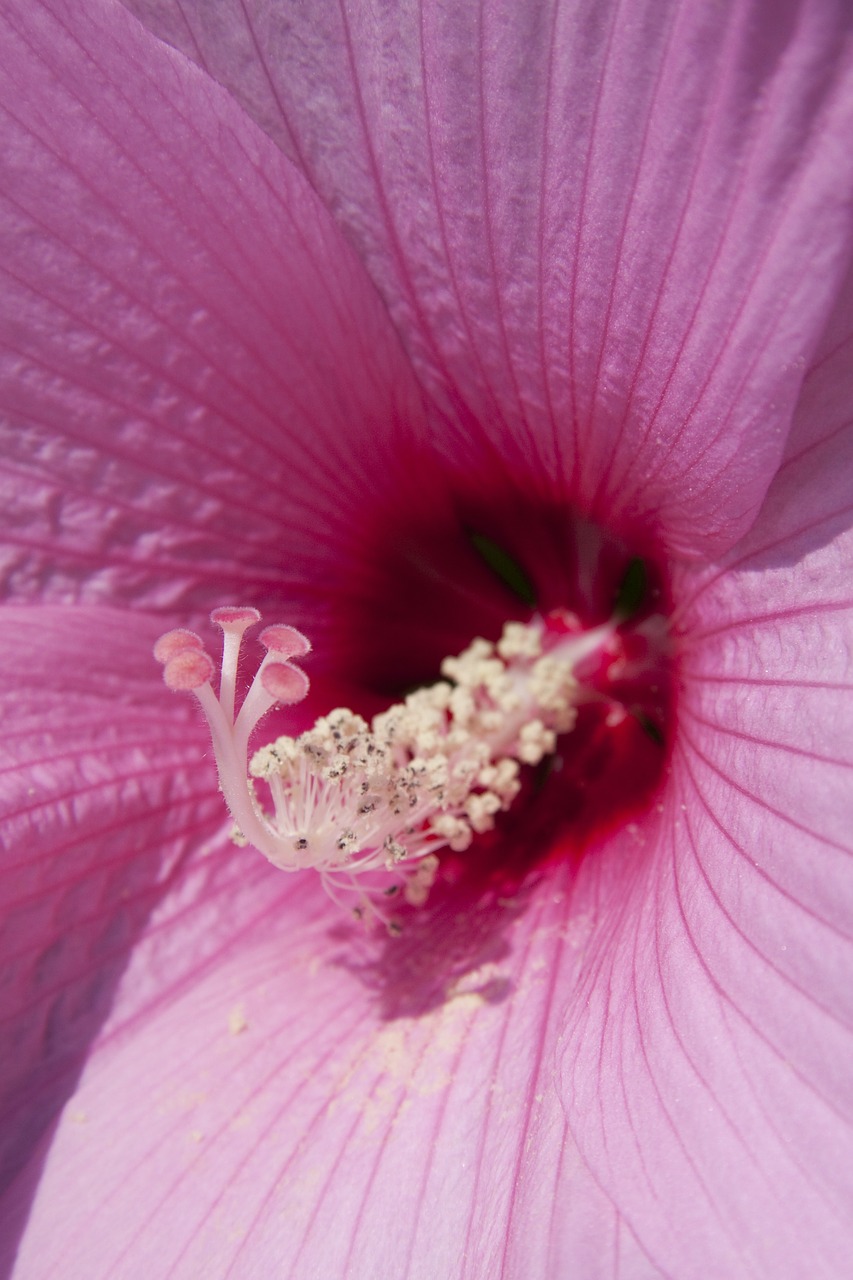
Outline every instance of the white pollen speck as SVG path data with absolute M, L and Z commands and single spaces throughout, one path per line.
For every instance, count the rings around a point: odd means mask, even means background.
M 230 1035 L 236 1036 L 247 1030 L 249 1025 L 241 1006 L 237 1006 L 230 1011 L 228 1018 L 228 1030 Z

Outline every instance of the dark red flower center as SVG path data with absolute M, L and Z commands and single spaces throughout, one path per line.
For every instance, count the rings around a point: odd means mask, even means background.
M 360 533 L 359 560 L 371 566 L 367 592 L 336 591 L 333 631 L 348 637 L 346 656 L 336 675 L 361 693 L 360 709 L 369 713 L 417 686 L 437 680 L 442 658 L 463 649 L 477 635 L 496 641 L 505 622 L 541 616 L 552 634 L 573 626 L 589 631 L 616 619 L 612 643 L 594 656 L 579 674 L 602 698 L 581 704 L 574 729 L 559 740 L 556 752 L 522 773 L 522 791 L 506 813 L 462 855 L 443 851 L 440 880 L 472 880 L 509 892 L 533 871 L 557 859 L 578 859 L 608 833 L 633 821 L 654 803 L 667 769 L 673 731 L 675 692 L 675 655 L 668 625 L 671 606 L 664 557 L 646 531 L 609 532 L 558 505 L 518 498 L 495 505 L 463 498 L 446 501 L 426 515 L 405 513 L 373 522 Z

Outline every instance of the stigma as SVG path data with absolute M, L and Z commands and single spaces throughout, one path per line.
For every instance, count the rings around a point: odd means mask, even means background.
M 250 755 L 249 744 L 257 725 L 274 705 L 295 705 L 308 695 L 309 681 L 299 662 L 312 650 L 309 640 L 294 628 L 280 623 L 260 630 L 261 662 L 237 710 L 237 667 L 246 632 L 262 620 L 254 608 L 227 607 L 214 610 L 210 618 L 223 634 L 217 693 L 212 685 L 218 671 L 200 636 L 186 630 L 169 631 L 154 646 L 168 688 L 194 694 L 210 726 L 222 793 L 235 823 L 235 841 L 252 845 L 281 871 L 317 871 L 333 899 L 348 890 L 358 894 L 356 913 L 373 912 L 387 919 L 375 903 L 398 894 L 415 907 L 425 902 L 437 873 L 442 849 L 462 854 L 479 834 L 489 831 L 520 792 L 522 768 L 539 764 L 573 728 L 581 705 L 596 701 L 614 724 L 627 713 L 607 685 L 625 667 L 626 655 L 617 619 L 587 630 L 574 615 L 564 611 L 506 625 L 497 644 L 478 637 L 459 655 L 444 659 L 438 683 L 419 689 L 368 722 L 349 708 L 335 708 L 297 737 L 282 736 Z

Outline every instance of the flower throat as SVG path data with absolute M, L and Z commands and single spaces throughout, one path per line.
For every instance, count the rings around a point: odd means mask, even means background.
M 367 721 L 347 708 L 335 708 L 298 737 L 281 737 L 249 755 L 249 741 L 257 725 L 274 705 L 295 705 L 307 695 L 310 682 L 298 662 L 312 649 L 305 635 L 286 625 L 269 625 L 258 635 L 265 653 L 249 689 L 236 711 L 237 667 L 245 633 L 261 620 L 255 608 L 219 608 L 210 615 L 223 637 L 218 696 L 211 684 L 217 670 L 200 637 L 186 629 L 167 632 L 154 646 L 168 688 L 193 692 L 210 725 L 222 792 L 234 821 L 234 841 L 252 845 L 283 871 L 317 870 L 332 898 L 355 895 L 355 913 L 379 916 L 394 933 L 399 927 L 384 905 L 395 896 L 415 908 L 425 903 L 445 855 L 464 855 L 518 798 L 532 769 L 569 752 L 579 716 L 593 716 L 600 735 L 616 734 L 631 720 L 660 742 L 661 728 L 649 714 L 647 691 L 659 689 L 668 646 L 665 620 L 654 614 L 632 625 L 619 605 L 608 623 L 586 629 L 574 614 L 561 610 L 506 625 L 497 644 L 478 637 L 463 653 L 443 660 L 440 679 Z M 266 785 L 268 804 L 258 798 L 258 782 Z

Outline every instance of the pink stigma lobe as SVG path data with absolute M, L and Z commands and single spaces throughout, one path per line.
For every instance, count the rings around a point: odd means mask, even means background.
M 154 657 L 159 662 L 165 664 L 177 654 L 190 650 L 204 652 L 204 645 L 202 639 L 195 633 L 185 629 L 176 629 L 166 633 L 157 640 L 154 647 Z
M 283 660 L 307 655 L 311 650 L 311 643 L 304 635 L 294 628 L 285 624 L 277 624 L 267 627 L 262 631 L 259 638 L 264 647 L 278 658 Z
M 205 651 L 193 649 L 185 649 L 168 658 L 164 667 L 164 680 L 168 688 L 176 691 L 187 690 L 195 690 L 209 683 L 215 669 L 213 661 Z
M 261 614 L 252 607 L 239 607 L 223 606 L 215 609 L 211 612 L 210 617 L 212 622 L 224 629 L 228 628 L 237 631 L 241 634 L 249 627 L 260 621 Z
M 292 705 L 302 701 L 307 694 L 309 686 L 308 678 L 302 670 L 288 663 L 276 662 L 265 666 L 261 673 L 261 682 L 266 692 L 276 701 L 284 705 Z

